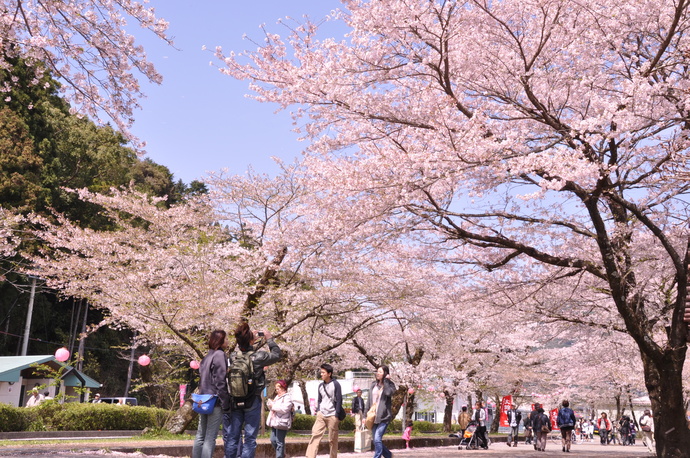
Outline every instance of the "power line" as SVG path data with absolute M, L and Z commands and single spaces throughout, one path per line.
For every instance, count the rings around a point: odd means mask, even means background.
M 66 346 L 65 344 L 53 342 L 45 340 L 38 338 L 31 338 L 30 336 L 29 340 L 41 343 L 49 344 L 54 345 L 58 347 L 62 347 Z M 21 338 L 23 338 L 23 336 L 15 334 L 8 332 L 0 331 L 0 334 Z M 97 347 L 85 346 L 84 349 L 95 350 L 106 350 L 101 347 Z M 113 347 L 109 347 L 108 350 Z

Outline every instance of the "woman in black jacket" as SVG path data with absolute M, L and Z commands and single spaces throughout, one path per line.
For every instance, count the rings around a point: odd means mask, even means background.
M 209 351 L 202 361 L 199 368 L 200 376 L 199 394 L 216 394 L 218 398 L 211 414 L 199 414 L 198 428 L 193 447 L 192 458 L 212 458 L 215 447 L 216 439 L 223 416 L 223 410 L 229 409 L 229 396 L 226 377 L 227 369 L 227 358 L 224 350 L 228 349 L 227 334 L 222 330 L 215 330 L 210 334 L 208 342 Z
M 551 422 L 549 416 L 544 413 L 544 409 L 540 406 L 537 410 L 537 414 L 534 418 L 532 424 L 533 430 L 537 438 L 536 443 L 536 450 L 541 451 L 545 451 L 546 444 L 548 435 L 552 430 L 551 426 Z
M 391 458 L 392 455 L 389 449 L 383 444 L 382 439 L 388 425 L 392 420 L 391 399 L 396 389 L 395 385 L 390 379 L 389 366 L 383 365 L 377 369 L 376 376 L 376 381 L 372 384 L 366 410 L 368 411 L 375 405 L 376 416 L 372 432 L 375 453 L 373 458 Z

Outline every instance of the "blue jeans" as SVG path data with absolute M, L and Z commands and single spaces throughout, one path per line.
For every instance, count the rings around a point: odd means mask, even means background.
M 215 448 L 220 425 L 223 417 L 222 410 L 218 401 L 213 411 L 209 414 L 200 414 L 199 419 L 197 433 L 194 441 L 192 458 L 212 458 Z
M 275 428 L 271 428 L 270 440 L 275 450 L 276 454 L 276 458 L 285 458 L 285 441 L 287 430 L 279 430 Z
M 251 408 L 234 410 L 223 415 L 223 437 L 225 444 L 225 458 L 237 458 L 238 448 L 242 448 L 241 458 L 254 458 L 256 447 L 256 440 L 259 430 L 262 403 L 260 397 L 256 397 L 253 402 Z M 243 427 L 244 425 L 244 441 L 242 445 L 240 442 Z
M 383 444 L 382 439 L 388 425 L 388 421 L 373 425 L 373 441 L 374 445 L 375 453 L 373 458 L 379 458 L 383 456 L 385 458 L 391 458 L 392 455 L 389 449 Z

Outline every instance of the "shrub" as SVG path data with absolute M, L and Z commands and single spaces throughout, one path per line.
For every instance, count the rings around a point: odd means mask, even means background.
M 135 406 L 124 406 L 104 404 L 87 404 L 69 403 L 62 405 L 63 409 L 56 411 L 50 420 L 50 429 L 59 430 L 73 430 L 77 431 L 90 430 L 142 430 L 148 427 L 161 427 L 170 413 L 163 409 Z
M 21 409 L 5 404 L 0 403 L 0 432 L 6 432 L 21 431 L 26 430 L 30 422 L 27 414 L 29 409 Z
M 315 416 L 308 415 L 304 414 L 295 414 L 292 425 L 292 430 L 311 430 L 315 421 Z
M 436 432 L 443 432 L 443 424 L 432 423 L 425 421 L 415 421 L 413 424 L 413 432 L 425 433 Z
M 353 431 L 355 430 L 355 426 L 354 417 L 347 415 L 345 419 L 341 421 L 339 426 L 339 430 L 344 431 Z
M 395 419 L 389 423 L 389 426 L 387 430 L 388 433 L 397 432 L 395 433 L 399 432 L 402 433 L 402 421 L 400 420 Z
M 114 430 L 142 430 L 148 427 L 155 428 L 161 428 L 170 414 L 167 410 L 158 408 L 122 406 L 106 404 L 92 404 L 70 403 L 62 404 L 52 401 L 47 401 L 34 408 L 18 408 L 0 403 L 0 431 L 34 431 L 55 430 L 59 431 Z

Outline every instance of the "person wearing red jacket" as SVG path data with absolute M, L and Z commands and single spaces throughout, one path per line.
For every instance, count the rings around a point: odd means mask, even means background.
M 599 429 L 600 440 L 602 445 L 608 445 L 608 437 L 610 430 L 611 432 L 612 426 L 611 421 L 607 417 L 607 413 L 602 411 L 601 416 L 598 420 L 597 425 Z

